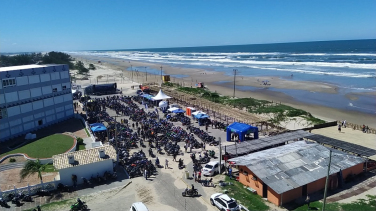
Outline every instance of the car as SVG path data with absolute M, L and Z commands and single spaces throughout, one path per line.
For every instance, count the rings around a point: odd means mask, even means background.
M 210 199 L 210 203 L 214 206 L 216 206 L 219 210 L 224 211 L 240 211 L 240 207 L 237 203 L 235 199 L 231 198 L 226 194 L 218 193 L 214 193 L 216 194 L 211 195 Z
M 208 163 L 202 168 L 201 174 L 205 176 L 212 176 L 218 173 L 219 173 L 219 161 L 212 161 Z
M 135 204 L 134 202 L 130 208 L 130 211 L 149 211 L 145 204 L 144 204 L 141 202 L 135 202 Z

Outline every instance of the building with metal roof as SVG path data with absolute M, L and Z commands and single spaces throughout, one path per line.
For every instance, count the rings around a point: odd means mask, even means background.
M 113 164 L 116 159 L 116 151 L 113 146 L 109 145 L 104 146 L 68 153 L 59 154 L 53 156 L 53 164 L 55 168 L 59 171 L 60 178 L 60 182 L 66 185 L 73 185 L 72 178 L 71 180 L 73 174 L 77 176 L 78 179 L 82 177 L 88 179 L 92 176 L 103 175 L 105 171 L 113 172 Z M 79 183 L 84 181 L 80 179 Z
M 261 196 L 267 199 L 278 206 L 315 192 L 324 188 L 329 158 L 330 150 L 326 147 L 316 143 L 305 141 L 297 141 L 290 144 L 269 149 L 230 159 L 229 161 L 234 163 L 239 166 L 239 181 L 245 185 L 255 190 Z M 330 172 L 329 188 L 334 189 L 347 178 L 348 175 L 352 174 L 356 175 L 363 171 L 364 159 L 347 153 L 342 151 L 332 149 L 332 154 Z
M 248 154 L 252 152 L 261 151 L 259 150 L 267 149 L 271 147 L 283 145 L 291 141 L 296 141 L 306 137 L 314 135 L 306 131 L 300 130 L 296 131 L 288 132 L 281 134 L 264 138 L 241 142 L 236 144 L 224 146 L 222 149 L 225 152 L 229 154 L 233 157 L 235 156 Z

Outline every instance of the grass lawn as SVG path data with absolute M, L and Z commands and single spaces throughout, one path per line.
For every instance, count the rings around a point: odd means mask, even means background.
M 42 172 L 55 172 L 58 171 L 54 168 L 53 164 L 47 164 L 45 170 Z
M 350 203 L 332 203 L 326 204 L 325 210 L 328 211 L 338 211 L 336 210 L 343 211 L 375 211 L 376 209 L 376 196 L 374 195 L 367 195 L 367 199 L 358 199 L 357 201 Z M 321 210 L 322 208 L 323 203 L 319 201 L 315 201 L 315 202 L 310 203 L 310 208 L 309 210 Z M 308 209 L 306 204 L 295 209 L 297 211 L 304 211 L 308 210 Z
M 227 190 L 228 192 L 227 194 L 231 197 L 235 199 L 249 210 L 256 210 L 260 211 L 269 210 L 269 206 L 266 205 L 265 202 L 259 195 L 251 193 L 250 191 L 243 187 L 244 185 L 239 182 L 235 181 L 237 180 L 232 180 L 227 176 L 226 175 L 225 182 L 230 182 L 234 184 L 235 185 L 221 187 L 223 191 L 224 190 Z
M 53 155 L 60 154 L 65 152 L 71 148 L 74 142 L 73 138 L 69 136 L 60 134 L 54 134 L 32 142 L 21 147 L 0 155 L 0 157 L 4 156 L 5 155 L 16 153 L 25 153 L 29 156 L 35 158 L 49 158 L 53 156 Z

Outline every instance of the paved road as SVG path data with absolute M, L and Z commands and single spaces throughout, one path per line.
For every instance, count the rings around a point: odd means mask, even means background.
M 12 169 L 17 168 L 21 168 L 23 167 L 25 163 L 23 162 L 18 162 L 20 163 L 15 163 L 0 165 L 0 171 L 3 171 Z

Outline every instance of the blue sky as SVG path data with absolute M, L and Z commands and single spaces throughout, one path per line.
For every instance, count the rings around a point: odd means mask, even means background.
M 43 0 L 3 0 L 0 5 L 0 52 L 57 51 L 124 49 L 168 47 L 202 46 L 219 45 L 271 43 L 328 40 L 365 39 L 376 38 L 376 0 L 314 0 L 310 1 L 300 0 L 288 0 L 284 1 L 276 0 L 245 1 L 227 0 L 204 0 L 200 1 L 192 0 L 131 0 L 63 0 L 59 1 Z

